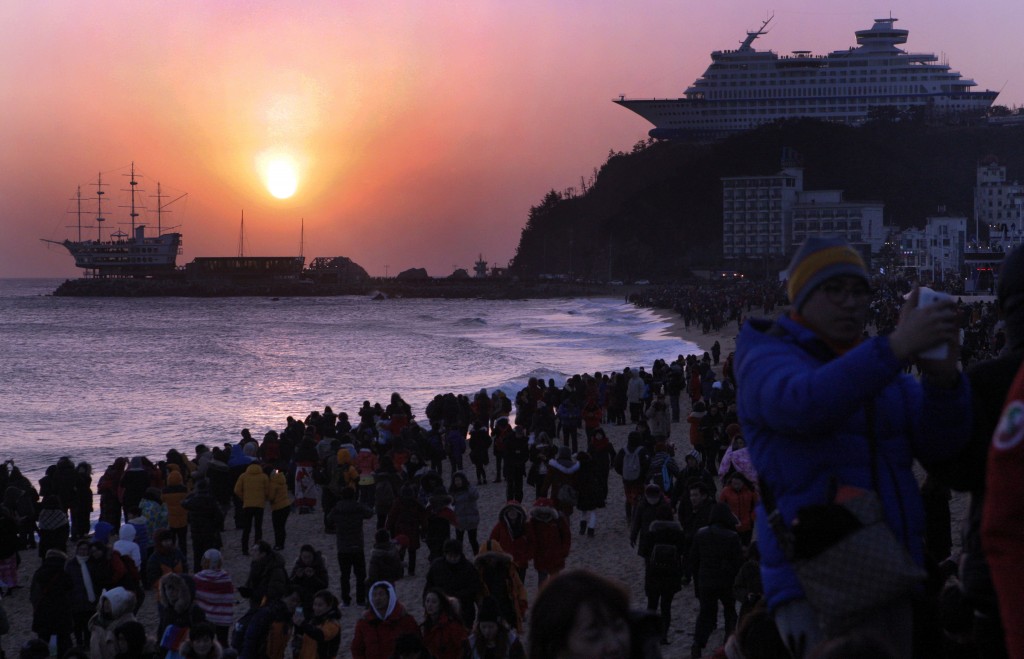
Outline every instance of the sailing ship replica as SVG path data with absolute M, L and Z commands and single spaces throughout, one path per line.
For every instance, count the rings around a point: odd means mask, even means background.
M 162 216 L 168 206 L 186 195 L 180 196 L 165 205 L 158 182 L 156 195 L 157 203 L 156 212 L 157 224 L 156 235 L 146 236 L 146 225 L 137 222 L 139 215 L 136 199 L 138 182 L 132 162 L 129 175 L 131 199 L 130 206 L 130 234 L 118 229 L 110 234 L 108 240 L 103 238 L 103 224 L 107 219 L 103 214 L 104 185 L 101 173 L 95 185 L 97 189 L 95 227 L 82 225 L 82 199 L 80 187 L 76 195 L 77 207 L 77 240 L 58 241 L 42 239 L 46 243 L 61 245 L 67 249 L 74 258 L 76 267 L 84 269 L 86 277 L 109 278 L 149 278 L 169 276 L 176 272 L 176 256 L 181 253 L 182 237 L 180 233 L 163 231 Z M 82 230 L 94 227 L 98 232 L 95 240 L 84 239 Z

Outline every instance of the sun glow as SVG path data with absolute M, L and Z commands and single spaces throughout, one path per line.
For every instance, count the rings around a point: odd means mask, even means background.
M 262 169 L 264 182 L 271 195 L 279 199 L 287 199 L 294 195 L 298 186 L 298 169 L 295 163 L 291 158 L 284 156 L 277 156 L 267 159 Z

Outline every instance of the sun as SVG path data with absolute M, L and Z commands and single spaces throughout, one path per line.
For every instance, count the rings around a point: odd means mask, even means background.
M 279 199 L 287 199 L 294 195 L 298 186 L 298 172 L 294 161 L 287 157 L 277 157 L 268 161 L 264 168 L 263 177 L 267 188 L 271 195 Z

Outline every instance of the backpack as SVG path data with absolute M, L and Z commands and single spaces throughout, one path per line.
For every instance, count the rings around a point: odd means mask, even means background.
M 678 574 L 680 570 L 679 554 L 677 546 L 673 544 L 660 543 L 652 546 L 648 561 L 648 567 L 651 576 L 664 578 Z
M 578 503 L 579 495 L 577 489 L 570 484 L 567 483 L 562 485 L 559 489 L 557 497 L 558 502 L 564 505 L 575 507 Z
M 642 449 L 638 447 L 631 452 L 627 449 L 623 450 L 622 472 L 621 472 L 623 480 L 630 481 L 635 481 L 640 479 L 643 472 L 642 461 Z

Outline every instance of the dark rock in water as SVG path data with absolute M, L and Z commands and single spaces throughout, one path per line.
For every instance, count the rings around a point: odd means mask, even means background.
M 412 268 L 399 273 L 396 277 L 397 280 L 402 281 L 416 281 L 429 279 L 429 276 L 425 268 Z
M 341 256 L 337 257 L 316 257 L 305 272 L 306 276 L 316 281 L 328 281 L 338 283 L 353 283 L 368 280 L 369 276 L 366 270 L 347 257 Z

